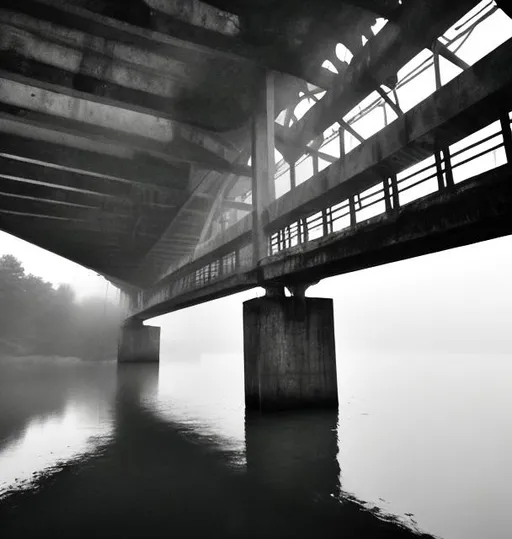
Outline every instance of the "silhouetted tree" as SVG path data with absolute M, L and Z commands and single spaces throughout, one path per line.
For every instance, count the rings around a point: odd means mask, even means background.
M 11 255 L 5 255 L 0 258 L 0 352 L 12 354 L 28 354 L 62 356 L 72 356 L 88 359 L 102 359 L 115 355 L 120 316 L 120 308 L 99 298 L 91 298 L 77 303 L 73 289 L 68 285 L 60 285 L 55 289 L 51 284 L 32 274 L 27 275 L 21 263 Z

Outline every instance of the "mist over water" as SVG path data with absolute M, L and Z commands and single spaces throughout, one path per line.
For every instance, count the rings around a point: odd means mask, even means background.
M 327 280 L 310 290 L 310 295 L 334 297 L 339 402 L 339 413 L 302 413 L 246 418 L 243 399 L 242 302 L 262 292 L 256 290 L 161 317 L 149 323 L 162 326 L 161 364 L 136 368 L 119 368 L 115 362 L 90 362 L 68 359 L 0 358 L 0 537 L 40 537 L 44 532 L 55 537 L 149 536 L 290 537 L 410 537 L 419 532 L 449 539 L 508 539 L 512 523 L 508 503 L 512 494 L 511 362 L 512 343 L 508 326 L 512 293 L 510 237 Z
M 413 536 L 414 529 L 448 539 L 507 538 L 512 520 L 506 506 L 512 490 L 511 431 L 507 414 L 512 367 L 506 356 L 429 355 L 343 355 L 338 362 L 340 412 L 312 412 L 245 418 L 243 399 L 243 364 L 241 354 L 200 355 L 189 359 L 164 349 L 160 366 L 121 366 L 111 362 L 89 363 L 67 360 L 1 360 L 2 412 L 0 427 L 0 529 L 3 537 L 39 537 L 43 528 L 58 536 L 78 533 L 85 537 L 98 525 L 105 533 L 117 524 L 126 536 L 142 533 L 208 533 L 209 525 L 222 536 L 319 537 L 390 537 Z M 377 519 L 378 514 L 398 517 L 411 531 Z M 434 367 L 440 360 L 444 365 L 442 376 Z M 398 379 L 395 374 L 397 367 L 404 374 Z

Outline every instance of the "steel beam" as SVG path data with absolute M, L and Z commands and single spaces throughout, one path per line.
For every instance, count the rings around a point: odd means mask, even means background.
M 322 133 L 331 125 L 347 113 L 378 86 L 384 83 L 390 76 L 395 76 L 399 69 L 420 52 L 423 47 L 429 47 L 433 40 L 445 31 L 476 4 L 476 0 L 454 0 L 448 3 L 443 0 L 412 0 L 405 3 L 396 23 L 390 22 L 355 56 L 345 74 L 338 78 L 332 89 L 297 122 L 291 128 L 287 138 L 291 146 L 297 148 L 305 147 L 308 143 Z M 292 155 L 296 159 L 301 155 L 297 151 Z
M 360 192 L 382 181 L 383 175 L 396 173 L 433 154 L 439 147 L 444 148 L 486 125 L 498 117 L 503 110 L 512 106 L 512 97 L 510 93 L 512 86 L 512 38 L 499 47 L 402 116 L 367 140 L 341 159 L 277 200 L 269 208 L 269 228 L 273 230 L 302 217 L 323 209 L 329 201 L 335 202 L 356 192 Z

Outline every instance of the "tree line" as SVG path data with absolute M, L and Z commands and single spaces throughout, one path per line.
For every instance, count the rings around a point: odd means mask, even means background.
M 100 360 L 115 357 L 122 309 L 102 298 L 93 297 L 78 301 L 72 288 L 64 284 L 57 287 L 32 274 L 27 274 L 21 262 L 12 255 L 0 256 L 0 353 L 12 355 L 30 355 L 76 357 L 89 360 Z

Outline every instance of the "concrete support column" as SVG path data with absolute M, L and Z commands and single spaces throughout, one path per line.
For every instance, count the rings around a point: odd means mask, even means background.
M 160 350 L 160 327 L 150 326 L 144 326 L 140 320 L 131 320 L 122 326 L 120 333 L 118 347 L 118 362 L 158 362 Z
M 334 333 L 333 300 L 324 298 L 286 297 L 275 294 L 244 302 L 243 311 L 244 339 L 245 395 L 246 409 L 265 411 L 288 409 L 320 407 L 335 408 L 338 404 Z

